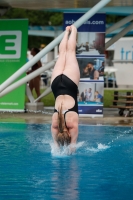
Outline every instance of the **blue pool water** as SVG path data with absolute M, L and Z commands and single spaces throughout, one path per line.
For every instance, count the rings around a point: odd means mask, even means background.
M 50 132 L 50 125 L 48 124 L 43 125 L 39 124 L 29 124 L 1 123 L 0 126 L 0 200 L 20 200 L 18 199 L 27 200 L 96 200 L 133 200 L 133 127 L 94 126 L 79 126 L 79 137 L 77 145 L 77 150 L 75 154 L 70 156 L 66 156 L 64 148 L 60 153 L 55 153 L 53 149 L 52 140 Z

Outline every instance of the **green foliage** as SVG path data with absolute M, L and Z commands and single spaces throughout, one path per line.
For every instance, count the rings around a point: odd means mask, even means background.
M 106 15 L 106 24 L 115 23 L 123 19 L 125 16 L 109 15 Z
M 25 18 L 29 19 L 29 25 L 35 26 L 36 25 L 45 26 L 49 25 L 56 26 L 62 25 L 63 21 L 63 13 L 55 12 L 33 10 L 29 10 L 17 8 L 12 8 L 6 12 L 4 16 L 1 17 L 1 19 L 20 19 Z M 106 23 L 110 24 L 111 23 L 115 23 L 125 17 L 125 16 L 110 15 L 106 15 Z
M 30 10 L 16 8 L 12 8 L 6 13 L 5 14 L 5 15 L 0 18 L 3 19 L 23 19 L 27 18 L 29 21 L 29 25 L 33 26 L 37 25 L 42 26 L 46 26 L 50 24 L 50 21 L 53 26 L 62 25 L 63 19 L 63 13 L 59 13 L 46 11 Z
M 57 26 L 58 25 L 62 25 L 63 19 L 63 14 L 61 13 L 56 13 L 50 17 L 51 26 L 52 25 Z
M 46 37 L 34 36 L 28 36 L 28 48 L 30 49 L 34 47 L 40 48 L 40 44 L 45 44 L 46 45 L 50 43 L 50 42 L 54 39 L 50 37 Z

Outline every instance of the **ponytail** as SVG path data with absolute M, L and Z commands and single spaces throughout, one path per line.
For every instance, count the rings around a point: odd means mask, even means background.
M 65 129 L 64 120 L 62 115 L 62 105 L 61 103 L 61 108 L 59 109 L 58 110 L 58 129 L 60 133 L 63 133 L 64 127 Z
M 64 116 L 62 114 L 62 103 L 61 106 L 58 110 L 58 129 L 59 133 L 57 134 L 57 138 L 56 139 L 58 144 L 62 146 L 67 145 L 69 145 L 71 141 L 71 137 L 68 135 L 68 131 L 67 130 L 63 130 L 65 129 L 65 125 Z

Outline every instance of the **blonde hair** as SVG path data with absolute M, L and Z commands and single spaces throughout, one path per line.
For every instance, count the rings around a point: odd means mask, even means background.
M 61 108 L 59 109 L 58 110 L 58 127 L 59 133 L 57 135 L 56 140 L 59 145 L 60 147 L 60 145 L 64 146 L 65 145 L 69 145 L 71 141 L 71 137 L 68 135 L 68 131 L 63 129 L 67 128 L 66 127 L 65 125 L 64 116 L 62 115 L 62 105 L 61 103 Z

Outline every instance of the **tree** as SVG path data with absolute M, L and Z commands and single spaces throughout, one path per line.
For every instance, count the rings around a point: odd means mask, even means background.
M 11 9 L 6 12 L 8 13 L 4 13 L 6 14 L 0 18 L 3 19 L 18 19 L 27 18 L 29 21 L 29 25 L 34 26 L 34 25 L 45 26 L 49 25 L 49 22 L 51 22 L 51 25 L 56 26 L 62 25 L 63 21 L 63 13 L 56 12 L 42 11 L 34 10 L 30 10 L 15 8 L 11 8 Z
M 115 23 L 119 21 L 125 17 L 125 16 L 111 15 L 106 15 L 106 23 L 108 24 Z

